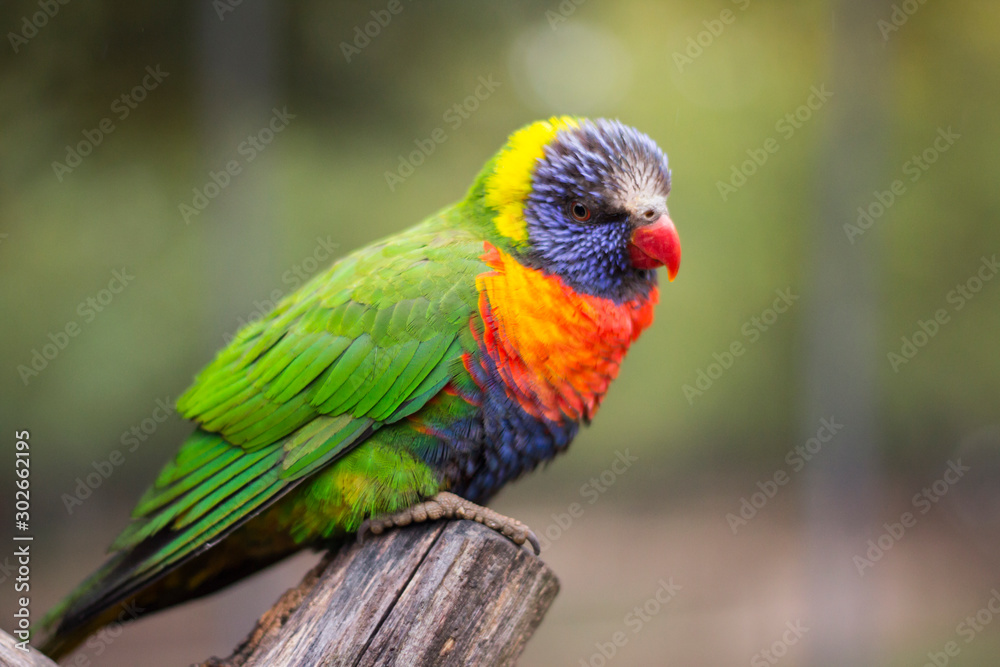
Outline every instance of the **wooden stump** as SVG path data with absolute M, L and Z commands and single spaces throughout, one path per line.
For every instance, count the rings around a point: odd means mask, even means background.
M 296 588 L 289 590 L 259 621 L 256 628 L 228 659 L 211 659 L 201 667 L 340 666 L 398 665 L 408 667 L 439 665 L 513 665 L 559 591 L 558 579 L 538 558 L 482 525 L 469 521 L 448 521 L 396 529 L 325 557 Z

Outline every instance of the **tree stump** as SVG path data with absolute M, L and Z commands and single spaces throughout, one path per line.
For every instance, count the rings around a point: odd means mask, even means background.
M 513 665 L 559 591 L 558 579 L 539 559 L 488 528 L 471 521 L 447 521 L 395 529 L 327 555 L 295 588 L 288 591 L 260 620 L 246 640 L 227 659 L 211 659 L 201 667 L 340 666 L 398 665 L 408 667 L 448 665 Z

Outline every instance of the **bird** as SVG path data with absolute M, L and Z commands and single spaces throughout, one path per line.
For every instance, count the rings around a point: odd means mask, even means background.
M 106 624 L 146 615 L 214 592 L 306 548 L 321 549 L 418 521 L 452 518 L 476 520 L 539 553 L 539 541 L 527 525 L 484 507 L 501 487 L 566 450 L 582 425 L 591 423 L 629 347 L 652 322 L 659 293 L 657 269 L 663 267 L 672 282 L 680 266 L 680 238 L 666 206 L 672 179 L 666 155 L 649 136 L 616 120 L 555 116 L 517 129 L 481 169 L 464 198 L 410 228 L 344 256 L 279 302 L 269 314 L 244 326 L 177 400 L 177 410 L 196 427 L 135 506 L 130 522 L 109 548 L 109 559 L 46 615 L 40 626 L 49 634 L 40 649 L 55 660 L 66 655 Z

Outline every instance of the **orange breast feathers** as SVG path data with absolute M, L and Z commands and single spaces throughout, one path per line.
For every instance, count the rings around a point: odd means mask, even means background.
M 554 421 L 592 419 L 629 346 L 653 320 L 653 308 L 659 297 L 656 287 L 646 297 L 619 304 L 609 299 L 581 294 L 573 290 L 559 277 L 526 267 L 488 242 L 482 258 L 492 270 L 477 276 L 480 312 L 485 324 L 480 343 L 495 364 L 508 394 L 529 414 Z

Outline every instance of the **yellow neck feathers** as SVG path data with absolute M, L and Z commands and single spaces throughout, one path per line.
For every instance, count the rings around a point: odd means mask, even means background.
M 536 122 L 521 129 L 512 134 L 496 161 L 494 172 L 488 178 L 485 185 L 486 203 L 498 211 L 494 221 L 499 233 L 517 243 L 522 243 L 527 240 L 527 231 L 523 213 L 523 204 L 531 190 L 532 174 L 538 159 L 544 157 L 544 147 L 552 141 L 557 133 L 564 129 L 578 126 L 578 121 L 566 115 Z

